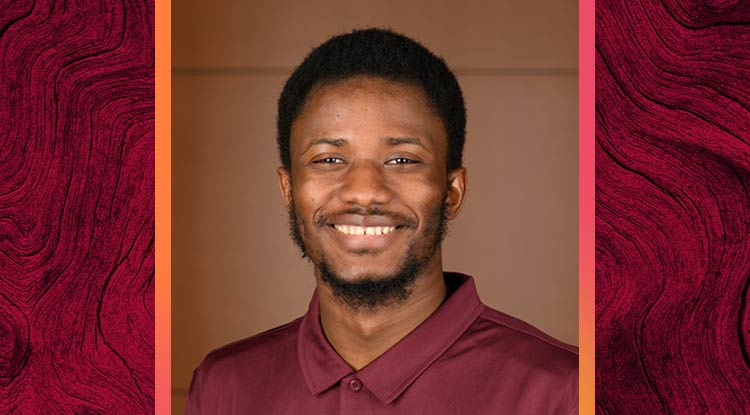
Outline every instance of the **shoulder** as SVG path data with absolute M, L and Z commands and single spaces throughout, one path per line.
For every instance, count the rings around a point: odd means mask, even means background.
M 490 373 L 503 372 L 504 376 L 497 377 L 497 387 L 501 389 L 508 387 L 507 379 L 512 377 L 515 396 L 519 396 L 519 404 L 540 409 L 543 404 L 545 409 L 535 412 L 562 414 L 577 413 L 578 403 L 578 348 L 555 339 L 529 324 L 499 311 L 486 307 L 465 334 L 470 344 L 482 350 L 484 370 Z
M 577 384 L 578 370 L 578 348 L 560 341 L 550 336 L 531 325 L 519 319 L 488 307 L 487 306 L 477 319 L 470 330 L 480 333 L 488 337 L 498 347 L 494 348 L 506 359 L 512 359 L 517 365 L 525 367 L 530 371 L 536 374 L 561 380 L 565 379 L 569 382 L 574 380 Z
M 289 323 L 250 337 L 226 345 L 210 352 L 195 370 L 186 399 L 185 414 L 194 415 L 213 413 L 222 413 L 229 410 L 238 390 L 256 390 L 275 375 L 288 376 L 299 370 L 296 357 L 297 334 L 301 318 Z
M 238 377 L 243 378 L 249 373 L 261 373 L 277 369 L 280 362 L 296 362 L 296 352 L 298 331 L 301 317 L 291 322 L 250 337 L 226 345 L 208 353 L 196 371 L 205 379 L 210 377 L 214 380 L 231 381 Z

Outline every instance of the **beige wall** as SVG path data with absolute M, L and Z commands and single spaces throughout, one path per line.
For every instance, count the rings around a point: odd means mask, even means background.
M 185 0 L 173 3 L 173 269 L 172 352 L 173 414 L 181 413 L 193 369 L 210 349 L 286 322 L 304 313 L 314 286 L 311 267 L 303 262 L 288 236 L 286 216 L 276 185 L 275 105 L 284 80 L 310 49 L 334 34 L 369 25 L 387 26 L 416 38 L 444 58 L 456 72 L 466 95 L 469 119 L 465 163 L 469 170 L 469 196 L 459 219 L 454 222 L 444 248 L 445 269 L 474 274 L 484 303 L 520 318 L 563 340 L 577 345 L 577 6 L 576 0 L 475 1 L 361 1 L 339 0 L 290 2 L 235 0 L 216 2 Z

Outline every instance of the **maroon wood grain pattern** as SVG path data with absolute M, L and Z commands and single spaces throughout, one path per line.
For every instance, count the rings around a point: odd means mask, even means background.
M 154 0 L 124 1 L 60 1 L 0 0 L 0 414 L 149 414 L 154 408 Z
M 600 0 L 596 1 L 596 406 L 598 414 L 750 414 L 750 316 L 748 308 L 750 265 L 750 3 L 741 1 L 653 0 L 618 1 Z

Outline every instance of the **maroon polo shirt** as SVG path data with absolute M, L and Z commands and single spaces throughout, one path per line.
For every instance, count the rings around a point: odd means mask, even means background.
M 487 307 L 480 302 L 472 278 L 461 274 L 445 273 L 450 295 L 435 312 L 412 332 L 375 360 L 359 371 L 352 370 L 327 341 L 320 325 L 318 299 L 314 294 L 305 316 L 288 324 L 218 349 L 209 354 L 195 372 L 186 403 L 186 414 L 287 414 L 291 415 L 342 414 L 455 414 L 459 415 L 508 414 L 554 414 L 569 415 L 578 413 L 578 348 L 557 341 L 524 322 Z

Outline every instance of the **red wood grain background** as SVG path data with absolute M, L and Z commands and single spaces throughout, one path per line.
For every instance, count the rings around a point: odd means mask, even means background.
M 750 1 L 646 0 L 627 1 L 597 0 L 596 5 L 596 406 L 598 414 L 750 414 L 750 317 L 748 307 L 750 271 Z
M 153 414 L 154 370 L 154 0 L 43 1 L 0 0 L 0 414 Z

